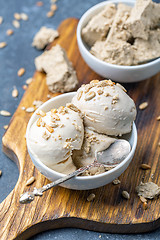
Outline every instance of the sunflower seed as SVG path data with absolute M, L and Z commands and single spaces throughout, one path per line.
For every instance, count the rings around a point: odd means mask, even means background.
M 80 91 L 79 93 L 78 91 L 77 100 L 80 100 L 82 96 L 83 92 L 84 91 Z
M 29 19 L 27 14 L 25 13 L 21 13 L 20 15 L 22 20 L 27 21 Z
M 14 97 L 14 98 L 18 97 L 18 93 L 19 94 L 17 89 L 14 85 L 14 88 L 12 92 L 12 97 Z
M 51 133 L 55 132 L 54 131 L 54 129 L 50 126 L 46 124 L 45 126 L 47 130 Z
M 53 12 L 57 10 L 57 5 L 56 4 L 52 4 L 50 8 L 52 10 L 50 11 L 54 11 Z
M 11 113 L 5 110 L 1 110 L 0 113 L 0 115 L 8 117 L 9 116 L 11 116 Z
M 122 191 L 122 196 L 126 199 L 130 199 L 130 194 L 126 191 Z
M 52 113 L 51 111 L 51 115 L 52 119 L 54 119 L 56 121 L 60 121 L 60 120 L 59 116 L 55 113 Z
M 25 68 L 20 68 L 17 73 L 17 74 L 20 78 L 25 72 Z
M 28 85 L 34 80 L 32 78 L 28 78 L 26 81 L 26 84 Z
M 57 128 L 59 125 L 56 123 L 52 123 L 51 121 L 50 126 L 53 128 Z
M 7 46 L 7 43 L 5 42 L 0 42 L 0 48 L 3 48 Z
M 147 200 L 147 199 L 142 196 L 140 196 L 141 203 L 142 201 L 143 203 L 148 201 Z
M 43 102 L 39 100 L 35 100 L 34 99 L 33 104 L 36 108 L 39 108 L 43 103 Z
M 151 168 L 151 166 L 147 164 L 141 164 L 141 168 L 144 170 L 152 169 Z
M 94 200 L 95 196 L 96 195 L 92 193 L 87 197 L 87 201 L 91 201 Z
M 114 97 L 113 95 L 113 100 L 118 100 L 119 99 L 119 95 L 117 93 Z
M 8 125 L 4 125 L 3 128 L 6 130 L 8 127 Z
M 20 20 L 21 19 L 21 15 L 18 13 L 14 13 L 14 17 L 16 20 Z
M 97 90 L 98 95 L 99 95 L 103 94 L 103 90 L 99 89 L 100 90 Z
M 157 121 L 160 121 L 160 114 L 157 118 Z
M 142 110 L 148 107 L 148 102 L 143 102 L 143 103 L 139 105 L 139 109 Z
M 66 106 L 66 107 L 71 109 L 72 110 L 76 112 L 80 112 L 80 111 L 75 105 L 71 103 L 67 103 Z
M 93 80 L 89 82 L 91 83 L 95 84 L 93 83 L 99 83 L 99 80 Z
M 26 186 L 30 185 L 35 181 L 35 177 L 33 175 L 31 178 L 27 180 L 26 185 Z
M 15 28 L 20 28 L 20 24 L 19 21 L 15 20 L 13 20 L 12 23 Z
M 27 85 L 23 85 L 22 87 L 25 91 L 27 89 Z
M 112 183 L 115 185 L 117 185 L 121 183 L 119 179 L 114 179 Z
M 45 140 L 48 140 L 50 138 L 51 134 L 50 134 L 45 131 L 42 136 Z
M 43 2 L 41 1 L 39 1 L 35 4 L 40 7 L 41 6 L 43 6 Z
M 3 21 L 3 17 L 1 16 L 0 16 L 0 23 L 1 25 Z
M 39 127 L 41 126 L 42 118 L 40 117 L 37 121 L 36 125 Z
M 86 93 L 85 100 L 88 101 L 95 97 L 96 95 L 97 94 L 93 91 L 89 92 L 87 95 Z
M 128 92 L 127 91 L 121 84 L 117 83 L 116 82 L 116 86 L 117 86 L 123 90 L 124 92 Z
M 35 111 L 36 110 L 32 107 L 28 107 L 26 110 L 26 112 L 31 113 Z
M 49 18 L 51 18 L 54 14 L 54 12 L 53 11 L 49 11 L 49 13 L 48 11 L 46 16 Z
M 38 110 L 40 111 L 36 114 L 39 115 L 42 117 L 46 116 L 46 113 L 42 110 Z
M 7 35 L 9 36 L 13 34 L 15 32 L 11 29 L 8 29 L 6 32 Z
M 147 202 L 144 202 L 143 204 L 143 208 L 145 211 L 148 207 L 148 206 Z

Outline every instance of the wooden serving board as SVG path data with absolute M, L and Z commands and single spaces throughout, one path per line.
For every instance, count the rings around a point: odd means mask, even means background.
M 19 203 L 19 198 L 22 193 L 36 187 L 38 188 L 49 182 L 33 165 L 27 151 L 25 138 L 25 134 L 28 121 L 32 113 L 27 113 L 21 109 L 22 106 L 31 107 L 34 100 L 39 100 L 46 101 L 48 92 L 45 80 L 45 74 L 36 72 L 34 76 L 34 80 L 27 89 L 10 123 L 10 125 L 3 138 L 3 150 L 10 158 L 16 162 L 19 168 L 19 179 L 14 189 L 4 201 L 0 205 L 0 240 L 19 239 L 26 239 L 42 231 L 59 228 L 68 227 L 74 227 L 102 232 L 121 233 L 139 233 L 154 230 L 160 226 L 160 209 L 159 198 L 148 202 L 148 209 L 144 210 L 140 201 L 135 191 L 135 187 L 143 180 L 145 182 L 152 181 L 160 185 L 160 166 L 159 162 L 160 158 L 160 147 L 157 146 L 160 139 L 160 122 L 155 119 L 160 113 L 159 101 L 160 97 L 160 73 L 152 78 L 139 83 L 124 85 L 128 90 L 128 94 L 133 98 L 137 106 L 144 101 L 148 101 L 149 105 L 147 109 L 138 111 L 136 122 L 138 130 L 138 143 L 135 156 L 128 169 L 120 176 L 121 184 L 117 185 L 109 184 L 103 187 L 93 190 L 85 191 L 78 191 L 66 189 L 58 186 L 51 190 L 43 194 L 43 197 L 36 197 L 34 201 L 27 205 L 23 205 Z M 59 28 L 60 36 L 53 44 L 59 43 L 65 49 L 77 72 L 80 85 L 94 79 L 102 79 L 88 67 L 82 59 L 77 46 L 76 37 L 76 29 L 78 20 L 72 18 L 63 21 Z M 30 187 L 25 186 L 26 181 L 32 176 L 35 176 L 36 180 Z M 121 192 L 126 189 L 130 194 L 130 200 L 122 199 Z M 151 165 L 151 170 L 143 170 L 139 168 L 142 163 L 146 163 Z M 96 196 L 93 202 L 88 202 L 87 198 L 90 193 L 94 193 Z

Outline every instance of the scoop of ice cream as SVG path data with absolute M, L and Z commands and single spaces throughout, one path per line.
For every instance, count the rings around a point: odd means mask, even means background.
M 77 108 L 79 108 L 84 115 L 84 123 L 86 127 L 99 133 L 116 136 L 128 133 L 131 131 L 133 121 L 135 120 L 136 114 L 136 109 L 135 105 L 133 101 L 126 93 L 124 88 L 120 84 L 116 84 L 109 80 L 105 80 L 101 81 L 97 80 L 93 80 L 89 84 L 83 85 L 78 89 L 77 94 L 73 97 L 72 102 Z
M 56 164 L 52 165 L 52 169 L 56 171 L 64 174 L 68 174 L 75 171 L 77 169 L 72 160 L 72 159 L 71 155 L 70 157 L 63 161 Z
M 79 168 L 83 166 L 86 166 L 90 164 L 94 161 L 95 157 L 95 153 L 96 151 L 99 152 L 106 150 L 111 144 L 115 142 L 116 139 L 114 138 L 108 137 L 108 136 L 103 134 L 99 134 L 86 128 L 85 127 L 84 135 L 84 139 L 82 147 L 80 150 L 74 150 L 73 153 L 72 158 L 74 163 L 77 168 Z M 82 175 L 92 175 L 102 173 L 106 171 L 106 170 L 105 166 L 102 166 L 98 167 L 93 167 L 91 168 Z
M 81 149 L 84 133 L 83 121 L 79 115 L 79 113 L 74 111 L 69 108 L 65 107 L 61 107 L 58 109 L 53 109 L 45 114 L 41 109 L 38 113 L 40 116 L 36 122 L 31 126 L 29 133 L 29 143 L 32 154 L 36 155 L 43 163 L 49 167 L 58 171 L 64 173 L 64 168 L 72 165 L 71 172 L 75 169 L 70 157 L 72 153 L 73 149 Z

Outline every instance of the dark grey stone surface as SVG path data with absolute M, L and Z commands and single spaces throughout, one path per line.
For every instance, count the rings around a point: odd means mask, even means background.
M 53 18 L 47 18 L 45 14 L 49 11 L 50 1 L 48 0 L 43 1 L 44 3 L 43 7 L 36 7 L 36 1 L 30 0 L 0 0 L 0 16 L 3 16 L 4 20 L 3 24 L 0 27 L 0 42 L 5 41 L 7 42 L 7 47 L 0 50 L 0 110 L 3 109 L 10 111 L 13 115 L 23 95 L 24 91 L 22 87 L 26 79 L 32 76 L 35 70 L 34 63 L 34 58 L 40 54 L 41 52 L 30 46 L 34 35 L 40 28 L 43 25 L 54 28 L 57 28 L 61 21 L 69 17 L 73 17 L 80 18 L 83 13 L 89 8 L 100 1 L 96 0 L 61 0 L 57 1 L 58 9 Z M 99 233 L 78 229 L 67 228 L 69 229 L 62 229 L 50 231 L 39 234 L 31 239 L 37 240 L 40 239 L 56 239 L 60 240 L 65 239 L 74 239 L 80 240 L 85 239 L 92 240 L 99 239 L 132 240 L 136 239 L 139 240 L 144 239 L 148 240 L 155 239 L 160 239 L 160 229 L 151 233 L 132 235 Z M 18 171 L 17 166 L 0 151 L 0 168 L 3 173 L 2 177 L 0 179 L 0 189 L 1 191 L 0 198 L 1 203 L 14 187 L 18 178 Z M 27 13 L 29 17 L 29 21 L 21 21 L 21 26 L 19 29 L 15 29 L 12 25 L 13 15 L 16 12 L 23 12 Z M 0 138 L 1 140 L 4 133 L 3 125 L 9 124 L 10 118 L 0 116 Z M 19 95 L 17 99 L 13 99 L 11 94 L 14 85 L 19 90 Z M 24 67 L 26 69 L 26 73 L 21 78 L 17 77 L 17 71 L 20 67 Z M 10 28 L 14 29 L 14 33 L 11 37 L 6 35 L 6 30 Z

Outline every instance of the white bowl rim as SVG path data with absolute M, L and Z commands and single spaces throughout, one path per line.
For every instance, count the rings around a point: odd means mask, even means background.
M 120 168 L 127 163 L 132 155 L 135 151 L 137 143 L 137 131 L 135 123 L 133 122 L 132 130 L 134 135 L 134 138 L 133 145 L 131 149 L 131 151 L 125 159 L 124 161 L 123 161 L 114 168 L 110 170 L 100 174 L 91 176 L 79 176 L 75 177 L 76 180 L 81 181 L 89 180 L 93 179 L 97 179 L 106 175 L 109 175 Z M 29 121 L 27 127 L 26 133 L 26 137 L 27 147 L 32 154 L 32 150 L 30 150 L 28 138 L 29 134 L 29 130 L 32 124 L 32 120 L 35 116 L 38 111 L 43 108 L 47 106 L 49 103 L 54 102 L 55 99 L 63 98 L 64 95 L 69 95 L 73 96 L 77 93 L 75 92 L 71 92 L 69 93 L 65 93 L 52 98 L 44 103 L 34 112 Z M 51 174 L 55 174 L 60 177 L 59 178 L 66 176 L 67 175 L 58 172 L 48 167 L 39 160 L 38 157 L 36 157 L 34 156 L 35 161 L 38 162 L 38 163 L 41 167 L 43 169 Z M 43 175 L 43 170 L 42 173 Z
M 95 60 L 99 63 L 104 65 L 105 66 L 116 67 L 114 68 L 121 69 L 125 69 L 123 70 L 130 69 L 139 69 L 143 68 L 143 69 L 153 65 L 157 63 L 160 63 L 160 56 L 159 58 L 148 63 L 132 66 L 123 65 L 119 65 L 108 63 L 99 59 L 93 55 L 88 51 L 84 45 L 81 35 L 81 31 L 82 25 L 86 17 L 91 14 L 93 10 L 100 8 L 105 5 L 111 3 L 135 3 L 135 0 L 110 0 L 108 1 L 104 1 L 95 5 L 87 10 L 82 16 L 79 21 L 77 28 L 77 39 L 81 45 L 81 46 L 86 54 L 93 60 L 95 61 Z

